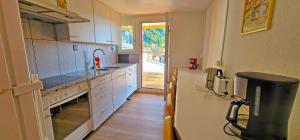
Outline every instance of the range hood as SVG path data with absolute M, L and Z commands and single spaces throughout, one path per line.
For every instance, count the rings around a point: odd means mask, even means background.
M 44 22 L 52 23 L 56 24 L 65 23 L 72 23 L 89 22 L 89 20 L 85 18 L 81 17 L 75 13 L 68 11 L 64 9 L 48 3 L 41 0 L 18 0 L 19 4 L 20 14 L 21 12 L 21 17 L 36 19 L 40 20 Z

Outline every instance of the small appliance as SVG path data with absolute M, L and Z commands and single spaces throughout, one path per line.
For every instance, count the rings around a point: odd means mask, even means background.
M 197 69 L 199 65 L 198 63 L 197 65 L 197 58 L 191 58 L 189 59 L 190 65 L 190 67 L 188 68 L 193 69 Z
M 299 83 L 298 79 L 282 76 L 277 75 L 254 72 L 241 72 L 236 74 L 236 84 L 234 94 L 240 98 L 240 100 L 231 102 L 231 104 L 226 116 L 226 120 L 227 120 L 230 127 L 233 132 L 239 132 L 237 136 L 243 139 L 250 140 L 287 140 L 288 128 L 288 123 L 292 108 L 294 102 L 298 87 Z M 246 109 L 244 107 L 248 108 L 247 113 L 248 115 L 246 120 L 243 116 L 246 114 L 241 114 L 240 108 Z M 226 131 L 225 125 L 224 130 L 228 135 Z
M 209 90 L 213 90 L 214 83 L 215 77 L 216 76 L 223 76 L 223 73 L 221 69 L 213 68 L 208 68 L 206 69 L 207 75 L 205 87 L 209 89 Z
M 214 91 L 217 95 L 225 96 L 229 95 L 227 96 L 233 96 L 233 80 L 225 77 L 223 76 L 215 76 L 213 89 Z

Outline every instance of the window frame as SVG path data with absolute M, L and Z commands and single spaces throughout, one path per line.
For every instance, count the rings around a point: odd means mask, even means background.
M 126 24 L 126 25 L 124 24 L 120 26 L 121 29 L 120 28 L 121 43 L 119 48 L 118 46 L 118 52 L 119 54 L 126 53 L 135 53 L 136 51 L 136 30 L 135 28 L 136 26 L 132 24 Z M 122 49 L 123 42 L 122 37 L 121 31 L 122 31 L 122 26 L 132 26 L 133 34 L 133 48 L 131 49 L 126 50 Z

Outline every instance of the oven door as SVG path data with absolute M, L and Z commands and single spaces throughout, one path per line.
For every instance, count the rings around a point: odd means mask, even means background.
M 51 118 L 52 118 L 52 122 L 55 140 L 61 140 L 65 138 L 90 119 L 90 112 L 89 99 L 88 92 L 86 91 L 73 96 L 64 100 L 59 104 L 55 106 L 52 106 L 50 110 L 52 115 Z

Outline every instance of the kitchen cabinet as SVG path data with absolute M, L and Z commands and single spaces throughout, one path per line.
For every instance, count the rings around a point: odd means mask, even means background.
M 113 93 L 114 107 L 114 111 L 115 111 L 119 108 L 126 102 L 127 98 L 127 90 L 126 79 L 126 75 L 124 72 L 124 74 L 119 77 L 118 77 L 114 79 L 113 80 Z
M 135 65 L 137 64 L 133 65 L 127 68 L 126 78 L 127 82 L 127 98 L 133 94 L 137 89 L 137 65 Z
M 110 21 L 110 9 L 107 7 L 102 3 L 97 0 L 94 0 L 94 15 L 95 29 L 95 33 L 96 43 L 105 44 L 110 44 L 112 43 L 111 40 Z
M 93 127 L 95 131 L 108 117 L 112 115 L 114 111 L 113 106 L 113 87 L 111 79 L 110 81 L 109 81 L 105 83 L 99 83 L 101 84 L 91 89 L 92 108 L 93 120 Z M 101 78 L 97 78 L 96 81 L 105 81 L 107 80 L 107 76 L 105 79 L 106 80 L 100 80 L 98 79 L 103 79 L 103 77 L 99 77 Z
M 111 24 L 111 40 L 112 44 L 121 44 L 121 33 L 120 29 L 121 17 L 119 13 L 113 10 L 110 10 Z
M 67 40 L 81 42 L 86 42 L 95 43 L 94 25 L 93 8 L 93 0 L 85 0 L 83 5 L 81 0 L 67 0 L 68 10 L 69 10 L 76 13 L 80 16 L 86 18 L 90 20 L 90 22 L 78 23 L 64 24 L 60 24 L 56 25 L 57 37 L 58 40 Z

